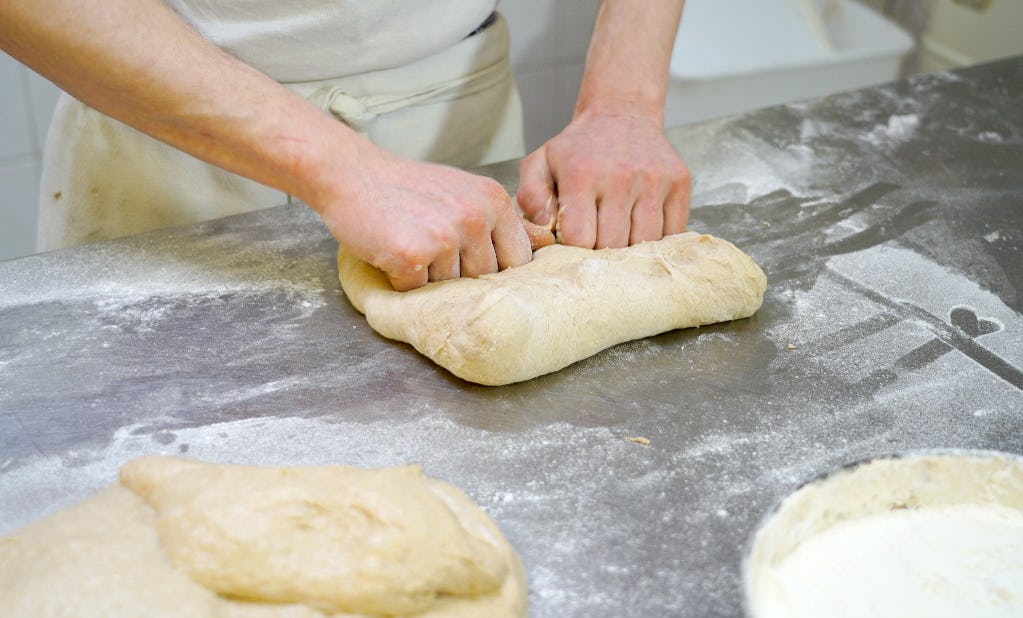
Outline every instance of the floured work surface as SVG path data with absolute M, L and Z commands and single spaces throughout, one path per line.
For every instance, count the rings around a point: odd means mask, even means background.
M 339 291 L 336 244 L 312 210 L 289 205 L 192 226 L 0 263 L 0 535 L 108 487 L 125 460 L 156 452 L 238 464 L 392 466 L 412 461 L 464 490 L 499 523 L 527 567 L 531 618 L 733 617 L 742 615 L 741 563 L 748 538 L 773 504 L 809 480 L 852 461 L 919 448 L 967 448 L 1023 453 L 1023 192 L 1018 168 L 1023 156 L 1023 58 L 913 79 L 667 132 L 694 172 L 692 227 L 732 241 L 758 262 L 771 280 L 762 307 L 750 318 L 625 342 L 551 374 L 497 389 L 454 379 L 420 354 L 378 335 Z M 513 193 L 520 167 L 512 160 L 485 170 Z M 887 128 L 918 117 L 916 131 L 876 144 Z
M 465 494 L 450 485 L 428 478 L 415 466 L 374 470 L 335 466 L 295 468 L 216 465 L 175 458 L 149 457 L 131 461 L 121 469 L 119 483 L 83 502 L 0 539 L 0 614 L 8 618 L 143 616 L 173 618 L 322 618 L 326 617 L 521 618 L 526 615 L 526 581 L 519 559 L 494 523 Z
M 433 283 L 411 292 L 395 292 L 381 272 L 341 250 L 338 259 L 339 276 L 346 295 L 377 332 L 389 338 L 410 343 L 419 351 L 461 378 L 484 385 L 499 385 L 526 380 L 558 370 L 616 344 L 673 330 L 749 317 L 761 306 L 766 285 L 764 273 L 750 258 L 732 244 L 709 235 L 688 232 L 621 249 L 588 250 L 558 244 L 538 250 L 529 264 L 473 279 L 465 278 Z

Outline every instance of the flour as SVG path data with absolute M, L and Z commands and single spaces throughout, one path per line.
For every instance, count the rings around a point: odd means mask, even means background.
M 242 230 L 231 230 L 209 237 L 189 235 L 176 236 L 173 230 L 116 241 L 90 244 L 70 252 L 60 251 L 38 254 L 0 265 L 0 308 L 49 302 L 97 301 L 99 307 L 114 309 L 149 299 L 187 296 L 210 297 L 235 293 L 258 293 L 286 291 L 302 302 L 317 303 L 316 297 L 325 291 L 324 282 L 310 274 L 316 272 L 317 259 L 307 249 L 325 235 L 320 224 L 307 213 L 300 213 L 300 228 L 291 234 L 252 245 L 241 236 Z M 276 208 L 251 215 L 271 217 Z M 210 227 L 224 224 L 214 222 L 203 225 Z M 308 228 L 307 236 L 303 236 L 303 228 Z
M 864 519 L 841 523 L 800 546 L 771 573 L 771 596 L 764 598 L 756 613 L 756 618 L 796 618 L 826 616 L 868 617 L 889 616 L 1014 618 L 1023 614 L 1023 513 L 1005 508 L 956 505 L 938 508 L 896 511 Z
M 993 131 L 982 131 L 977 135 L 977 139 L 983 142 L 997 144 L 1001 144 L 1006 141 L 1000 133 Z
M 34 457 L 13 468 L 9 464 L 0 466 L 4 474 L 0 488 L 0 502 L 20 505 L 22 513 L 34 512 L 32 519 L 82 499 L 115 481 L 121 464 L 146 454 L 185 454 L 191 458 L 219 463 L 274 465 L 315 465 L 336 464 L 382 467 L 421 462 L 430 474 L 442 478 L 461 477 L 464 469 L 480 466 L 476 455 L 483 450 L 499 452 L 508 465 L 523 465 L 557 451 L 567 452 L 588 443 L 601 444 L 601 448 L 620 457 L 636 457 L 638 445 L 627 443 L 607 428 L 593 428 L 579 433 L 567 425 L 556 424 L 525 435 L 515 434 L 506 435 L 460 427 L 438 417 L 418 417 L 412 411 L 405 431 L 395 429 L 392 423 L 350 424 L 282 416 L 232 421 L 191 428 L 163 429 L 160 418 L 143 425 L 131 425 L 120 428 L 107 446 L 99 449 L 69 453 L 67 457 Z M 540 483 L 513 492 L 480 481 L 467 488 L 485 503 L 497 509 L 510 505 L 558 499 L 542 489 Z M 24 516 L 0 522 L 0 534 L 4 534 L 30 520 Z M 429 442 L 449 444 L 444 454 L 432 453 L 421 446 Z M 162 419 L 165 424 L 177 424 L 177 419 Z
M 1023 317 L 1005 304 L 998 296 L 961 274 L 950 271 L 916 252 L 883 244 L 864 251 L 837 256 L 828 261 L 828 268 L 879 293 L 895 302 L 909 302 L 930 314 L 946 321 L 950 320 L 950 313 L 957 308 L 962 308 L 991 323 L 991 332 L 982 334 L 984 345 L 1018 365 L 1023 365 L 1023 357 L 1013 334 L 1023 331 Z M 934 285 L 934 281 L 942 281 L 940 286 Z
M 252 294 L 284 291 L 292 294 L 301 306 L 323 305 L 318 297 L 326 290 L 321 283 L 307 279 L 297 280 L 282 278 L 282 273 L 268 268 L 268 276 L 260 277 L 256 273 L 222 272 L 205 269 L 200 265 L 133 258 L 129 267 L 98 280 L 72 268 L 51 269 L 48 260 L 41 258 L 25 258 L 38 263 L 38 279 L 33 274 L 31 284 L 8 281 L 9 287 L 0 298 L 0 308 L 5 308 L 42 302 L 67 302 L 83 301 L 94 302 L 97 309 L 106 312 L 115 312 L 152 299 L 187 297 L 193 301 L 214 299 L 231 293 Z
M 905 142 L 914 136 L 920 124 L 919 116 L 915 114 L 897 114 L 889 117 L 887 125 L 878 125 L 862 138 L 878 147 L 890 145 L 896 142 Z
M 702 139 L 682 143 L 681 154 L 690 162 L 693 180 L 693 204 L 712 202 L 730 202 L 745 203 L 757 197 L 779 190 L 786 190 L 797 194 L 804 193 L 815 183 L 812 174 L 813 152 L 797 143 L 790 143 L 791 148 L 781 151 L 760 136 L 736 131 L 727 118 L 701 124 L 702 131 L 697 134 Z
M 812 616 L 844 616 L 848 618 L 907 616 L 938 618 L 965 616 L 1001 617 L 1019 616 L 1023 607 L 1023 463 L 1017 459 L 985 453 L 954 452 L 895 459 L 877 459 L 850 470 L 842 470 L 805 487 L 790 496 L 758 532 L 747 566 L 748 602 L 754 618 L 802 618 Z

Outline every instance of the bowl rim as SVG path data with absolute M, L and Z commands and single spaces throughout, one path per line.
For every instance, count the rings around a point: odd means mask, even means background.
M 772 503 L 758 519 L 756 524 L 743 542 L 740 575 L 742 591 L 742 617 L 747 618 L 759 618 L 753 614 L 751 592 L 750 563 L 757 535 L 780 510 L 786 500 L 811 485 L 823 482 L 834 476 L 860 467 L 876 461 L 894 460 L 929 457 L 960 457 L 1014 460 L 1023 464 L 1023 454 L 993 449 L 950 447 L 935 447 L 883 452 L 854 458 L 845 458 L 844 463 L 840 463 L 803 481 L 782 496 L 774 499 Z

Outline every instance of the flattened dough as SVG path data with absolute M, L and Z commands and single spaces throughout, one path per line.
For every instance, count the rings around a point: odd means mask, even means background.
M 761 306 L 767 278 L 753 260 L 729 242 L 707 235 L 688 232 L 621 249 L 588 250 L 558 244 L 537 250 L 531 263 L 491 275 L 432 283 L 410 292 L 396 292 L 380 271 L 340 250 L 338 260 L 339 276 L 345 294 L 379 334 L 409 344 L 441 366 L 465 380 L 487 385 L 501 385 L 525 380 L 557 370 L 614 345 L 671 330 L 749 317 Z
M 413 616 L 417 618 L 518 617 L 526 616 L 526 582 L 520 561 L 495 524 L 460 489 L 427 477 L 416 466 L 371 470 L 334 466 L 295 468 L 214 465 L 176 458 L 146 457 L 124 465 L 120 483 L 90 499 L 0 539 L 0 615 L 12 618 L 137 616 L 207 618 L 293 618 Z

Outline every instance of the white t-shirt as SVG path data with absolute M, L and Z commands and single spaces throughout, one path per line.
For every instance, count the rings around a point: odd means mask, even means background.
M 498 0 L 166 0 L 168 4 L 205 37 L 241 60 L 281 82 L 317 81 L 399 66 L 447 48 L 468 35 L 495 10 Z

